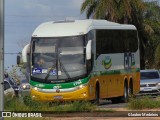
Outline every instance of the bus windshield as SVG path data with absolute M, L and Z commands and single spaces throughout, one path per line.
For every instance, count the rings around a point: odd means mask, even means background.
M 75 36 L 71 37 L 51 38 L 34 38 L 32 44 L 32 73 L 31 77 L 33 77 L 40 80 L 44 82 L 62 82 L 69 81 L 76 77 L 76 78 L 82 76 L 86 75 L 87 70 L 86 69 L 85 50 L 84 51 L 85 45 L 85 41 L 84 36 Z

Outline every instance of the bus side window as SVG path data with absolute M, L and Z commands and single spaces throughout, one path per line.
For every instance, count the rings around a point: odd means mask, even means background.
M 137 31 L 129 31 L 128 35 L 129 35 L 128 39 L 129 37 L 129 44 L 130 52 L 136 52 L 138 49 L 138 42 L 137 35 Z
M 96 37 L 96 56 L 97 54 L 96 58 L 97 57 L 101 54 L 119 53 L 123 53 L 124 51 L 124 42 L 122 37 L 121 36 L 121 31 L 119 30 L 97 30 Z

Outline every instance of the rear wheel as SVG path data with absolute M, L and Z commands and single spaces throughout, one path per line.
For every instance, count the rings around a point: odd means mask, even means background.
M 124 87 L 124 95 L 122 97 L 122 102 L 124 102 L 124 103 L 128 102 L 129 98 L 129 92 L 127 82 L 125 82 Z
M 128 91 L 129 97 L 132 97 L 133 95 L 133 84 L 134 83 L 130 82 Z

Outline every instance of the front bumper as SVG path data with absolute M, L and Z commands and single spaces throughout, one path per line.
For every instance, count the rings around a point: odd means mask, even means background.
M 86 86 L 82 88 L 74 91 L 66 92 L 58 92 L 60 93 L 52 92 L 49 93 L 45 92 L 41 92 L 37 90 L 36 90 L 33 88 L 31 88 L 31 96 L 33 100 L 42 101 L 67 101 L 82 100 L 88 100 L 89 98 L 88 86 Z
M 140 95 L 160 95 L 160 88 L 158 87 L 141 87 L 140 90 L 141 91 L 137 94 Z

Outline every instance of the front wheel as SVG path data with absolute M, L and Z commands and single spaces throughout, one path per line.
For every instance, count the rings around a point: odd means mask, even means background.
M 95 104 L 98 105 L 100 104 L 99 91 L 98 87 L 96 90 L 95 96 L 96 94 Z

